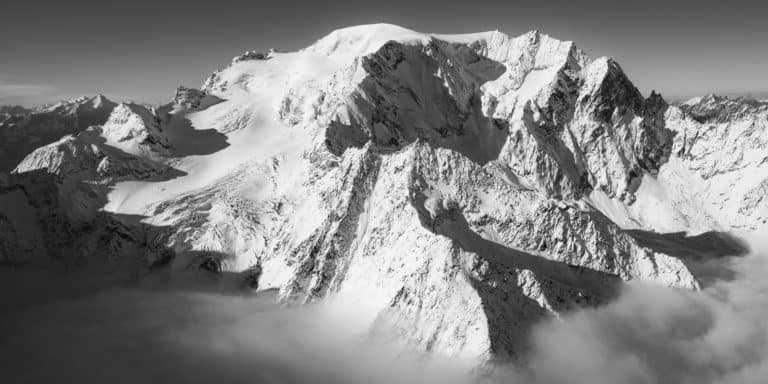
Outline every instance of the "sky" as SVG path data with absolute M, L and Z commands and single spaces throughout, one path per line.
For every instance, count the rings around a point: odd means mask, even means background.
M 87 0 L 45 1 L 26 0 L 3 3 L 0 29 L 0 104 L 31 105 L 100 92 L 114 99 L 156 103 L 168 101 L 178 85 L 198 87 L 210 73 L 227 65 L 232 57 L 251 49 L 295 50 L 306 46 L 335 29 L 351 25 L 388 22 L 423 32 L 462 33 L 497 30 L 516 36 L 534 28 L 560 39 L 572 40 L 592 57 L 609 56 L 618 61 L 636 85 L 646 94 L 655 89 L 672 100 L 709 93 L 765 95 L 768 90 L 768 24 L 763 20 L 768 10 L 768 2 L 737 0 L 724 1 L 702 0 L 650 0 L 626 2 L 613 0 L 560 1 L 414 0 L 356 0 L 324 1 L 274 0 L 234 1 L 228 0 L 179 2 L 158 0 L 102 1 Z

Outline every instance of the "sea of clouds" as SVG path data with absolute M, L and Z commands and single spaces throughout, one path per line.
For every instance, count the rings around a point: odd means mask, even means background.
M 328 306 L 286 308 L 275 304 L 273 295 L 244 296 L 173 289 L 117 289 L 75 299 L 66 299 L 0 314 L 0 354 L 3 382 L 55 383 L 62 382 L 99 383 L 167 382 L 172 383 L 466 383 L 470 382 L 547 383 L 764 383 L 768 372 L 768 258 L 762 250 L 768 250 L 766 242 L 753 241 L 750 255 L 710 261 L 710 267 L 729 271 L 726 278 L 712 281 L 699 293 L 634 283 L 627 286 L 617 300 L 599 308 L 578 311 L 541 324 L 532 331 L 532 347 L 518 362 L 493 369 L 471 369 L 471 363 L 405 353 L 394 337 L 370 337 L 364 325 L 355 321 L 354 307 L 339 311 Z

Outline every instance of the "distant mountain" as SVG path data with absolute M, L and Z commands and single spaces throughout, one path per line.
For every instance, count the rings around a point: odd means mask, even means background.
M 209 271 L 247 290 L 278 289 L 280 300 L 297 304 L 329 299 L 355 309 L 370 326 L 395 328 L 410 348 L 473 358 L 480 363 L 516 356 L 525 346 L 529 328 L 543 318 L 609 300 L 624 281 L 641 280 L 672 287 L 698 290 L 700 283 L 677 252 L 663 252 L 648 240 L 667 232 L 755 231 L 765 224 L 767 215 L 768 147 L 764 104 L 711 96 L 674 107 L 655 92 L 645 98 L 613 59 L 590 59 L 573 44 L 533 31 L 514 38 L 497 31 L 462 35 L 430 35 L 386 24 L 340 28 L 298 52 L 248 52 L 208 78 L 200 90 L 180 87 L 170 103 L 154 108 L 84 99 L 41 112 L 20 111 L 30 121 L 48 116 L 54 129 L 20 122 L 13 132 L 54 132 L 33 144 L 38 148 L 18 162 L 3 160 L 4 169 L 14 169 L 0 187 L 0 208 L 0 260 L 17 265 L 39 265 L 51 261 L 95 273 L 137 273 Z
M 92 125 L 99 125 L 104 123 L 116 104 L 101 95 L 91 97 L 83 97 L 35 109 L 28 109 L 18 106 L 8 106 L 0 107 L 0 172 L 7 172 L 14 168 L 25 156 L 37 148 L 57 140 L 66 135 L 79 133 Z

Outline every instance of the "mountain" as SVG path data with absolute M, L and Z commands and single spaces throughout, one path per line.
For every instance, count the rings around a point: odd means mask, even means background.
M 17 106 L 0 107 L 0 172 L 9 172 L 28 154 L 37 148 L 55 141 L 68 134 L 77 134 L 90 126 L 103 124 L 116 104 L 100 94 L 93 97 L 83 97 L 46 106 L 32 110 Z
M 766 136 L 764 108 L 739 100 L 707 98 L 674 108 L 656 92 L 645 98 L 613 59 L 590 59 L 573 44 L 533 31 L 515 38 L 496 31 L 461 35 L 422 34 L 392 25 L 378 24 L 339 29 L 298 52 L 247 52 L 210 76 L 199 90 L 180 87 L 170 103 L 151 109 L 131 104 L 114 105 L 103 122 L 35 149 L 0 184 L 0 248 L 4 262 L 30 267 L 51 260 L 91 274 L 109 272 L 122 277 L 146 273 L 207 271 L 250 291 L 279 290 L 279 299 L 285 303 L 336 302 L 353 309 L 373 329 L 395 329 L 409 348 L 471 358 L 479 363 L 514 357 L 525 349 L 529 327 L 544 318 L 610 300 L 625 281 L 638 280 L 684 289 L 698 289 L 701 284 L 681 255 L 662 252 L 647 239 L 672 231 L 752 231 L 763 225 L 766 213 L 764 144 Z M 723 199 L 722 190 L 735 186 L 744 193 Z
M 626 228 L 645 228 L 660 232 L 687 231 L 693 233 L 701 233 L 712 230 L 731 231 L 746 233 L 764 230 L 768 221 L 768 204 L 763 197 L 768 185 L 768 154 L 765 150 L 768 139 L 768 104 L 749 98 L 733 98 L 710 95 L 690 100 L 676 107 L 669 107 L 664 116 L 666 127 L 673 132 L 671 157 L 661 167 L 656 177 L 644 180 L 637 195 L 637 202 L 631 207 L 619 206 L 612 202 L 601 205 L 604 212 L 616 222 Z

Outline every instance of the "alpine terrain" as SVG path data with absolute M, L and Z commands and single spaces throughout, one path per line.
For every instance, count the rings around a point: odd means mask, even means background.
M 470 359 L 478 364 L 518 357 L 526 348 L 530 328 L 543 319 L 609 301 L 625 282 L 638 280 L 676 289 L 697 290 L 707 283 L 683 248 L 693 240 L 720 239 L 738 253 L 741 247 L 727 235 L 758 232 L 768 221 L 768 102 L 711 95 L 671 106 L 656 92 L 644 97 L 613 59 L 591 59 L 574 44 L 534 31 L 514 38 L 498 31 L 460 35 L 425 34 L 382 23 L 338 29 L 298 52 L 246 52 L 206 79 L 199 89 L 179 87 L 170 103 L 157 106 L 113 102 L 100 95 L 34 109 L 4 107 L 0 113 L 0 261 L 5 265 L 5 297 L 15 296 L 18 306 L 55 294 L 40 281 L 64 281 L 70 295 L 155 275 L 210 274 L 229 289 L 257 292 L 275 290 L 284 304 L 335 303 L 354 310 L 371 332 L 394 329 L 407 349 Z

